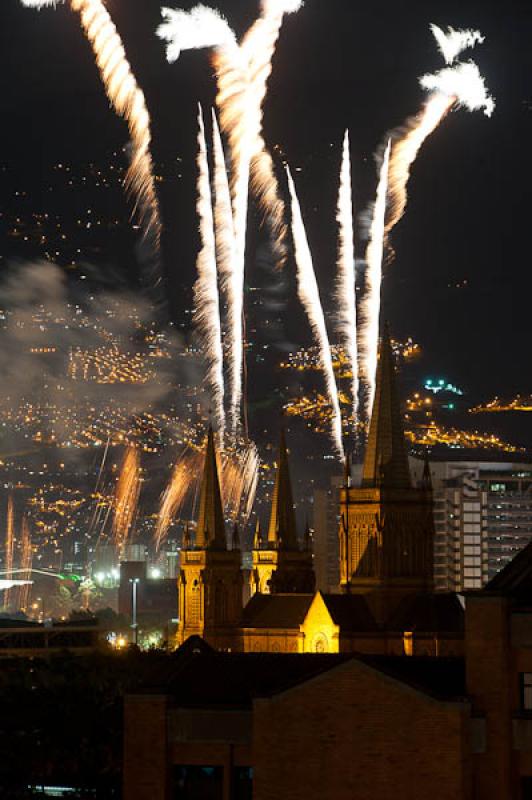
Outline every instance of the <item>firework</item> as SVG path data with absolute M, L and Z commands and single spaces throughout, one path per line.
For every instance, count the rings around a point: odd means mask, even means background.
M 480 74 L 478 67 L 474 62 L 470 61 L 466 63 L 459 63 L 452 67 L 448 67 L 436 73 L 423 76 L 420 80 L 421 86 L 428 91 L 441 94 L 459 106 L 471 111 L 482 110 L 486 116 L 491 117 L 495 107 L 495 101 L 489 94 L 483 78 Z
M 331 420 L 333 441 L 338 455 L 343 458 L 342 430 L 340 406 L 333 368 L 331 352 L 319 291 L 296 190 L 289 168 L 287 166 L 287 175 L 292 207 L 292 233 L 294 244 L 299 298 L 307 314 L 320 354 L 320 362 L 324 374 L 329 400 L 333 411 Z
M 163 7 L 161 13 L 164 21 L 158 26 L 157 33 L 158 37 L 167 43 L 166 52 L 167 60 L 171 63 L 175 62 L 184 50 L 226 46 L 236 42 L 235 36 L 224 17 L 216 10 L 200 4 L 188 11 L 179 10 Z
M 116 488 L 114 510 L 113 535 L 118 553 L 128 540 L 136 514 L 140 490 L 140 457 L 137 448 L 130 446 L 127 450 L 123 460 Z
M 198 480 L 201 462 L 201 455 L 196 452 L 183 454 L 175 464 L 171 478 L 161 497 L 157 524 L 154 537 L 155 546 L 157 551 L 166 538 L 170 526 L 182 508 L 189 493 Z
M 203 351 L 207 364 L 207 372 L 206 381 L 210 388 L 213 410 L 218 429 L 223 437 L 224 423 L 224 390 L 222 341 L 216 259 L 216 249 L 208 159 L 202 110 L 200 107 L 198 118 L 199 129 L 198 142 L 198 190 L 197 211 L 200 221 L 200 230 L 202 246 L 197 259 L 197 269 L 198 277 L 194 286 L 194 294 L 195 306 L 194 319 L 197 331 L 203 344 Z
M 217 259 L 221 282 L 222 290 L 226 293 L 232 279 L 235 241 L 229 182 L 222 141 L 215 111 L 213 109 L 212 114 L 213 137 L 214 183 L 214 190 L 215 202 L 214 207 Z M 229 328 L 234 329 L 234 322 L 230 317 Z M 231 304 L 228 309 L 230 316 L 234 312 Z
M 464 64 L 460 63 L 442 70 L 433 75 L 425 75 L 420 80 L 422 87 L 429 92 L 430 96 L 420 113 L 408 119 L 404 125 L 387 135 L 392 141 L 389 169 L 388 187 L 388 204 L 385 228 L 385 239 L 405 213 L 407 202 L 407 187 L 412 166 L 424 141 L 432 134 L 453 106 L 465 107 L 470 111 L 483 109 L 486 115 L 490 116 L 494 108 L 494 101 L 489 95 L 477 66 L 472 61 Z M 484 40 L 478 31 L 453 31 L 452 37 L 447 36 L 437 27 L 432 25 L 432 30 L 446 59 L 453 59 L 467 46 Z
M 452 64 L 464 50 L 475 47 L 477 43 L 484 43 L 484 38 L 480 32 L 475 30 L 455 30 L 449 26 L 446 33 L 436 25 L 432 24 L 430 28 L 437 42 L 440 51 L 444 59 L 447 64 Z
M 391 142 L 388 142 L 384 155 L 381 167 L 366 253 L 365 292 L 362 307 L 361 351 L 363 371 L 366 387 L 366 417 L 370 419 L 375 390 L 379 329 L 383 257 L 385 238 L 385 224 L 386 202 Z
M 24 610 L 28 607 L 30 587 L 30 582 L 33 554 L 29 522 L 25 514 L 22 521 L 21 543 L 20 566 L 22 573 L 21 577 L 27 582 L 19 587 L 17 608 Z
M 39 10 L 48 7 L 54 7 L 60 3 L 64 2 L 64 0 L 20 0 L 25 7 L 37 9 Z
M 116 113 L 126 120 L 132 143 L 132 155 L 125 182 L 126 188 L 135 199 L 135 208 L 146 234 L 151 236 L 158 251 L 161 227 L 150 148 L 151 140 L 150 119 L 143 92 L 137 84 L 117 30 L 102 0 L 66 0 L 73 11 L 79 13 L 83 31 L 91 45 L 107 96 Z M 39 8 L 58 4 L 49 0 L 20 0 L 26 7 Z
M 270 221 L 275 251 L 280 263 L 284 257 L 283 241 L 286 230 L 284 219 L 284 204 L 281 198 L 271 159 L 266 150 L 262 134 L 263 105 L 272 68 L 272 60 L 284 15 L 298 9 L 300 2 L 263 2 L 260 16 L 245 36 L 240 46 L 221 47 L 216 50 L 214 58 L 218 84 L 217 104 L 220 112 L 220 124 L 228 139 L 232 168 L 232 193 L 235 233 L 235 265 L 230 295 L 233 306 L 233 328 L 231 340 L 232 376 L 231 403 L 233 418 L 238 418 L 242 396 L 243 346 L 243 326 L 242 321 L 249 183 L 251 176 L 252 190 Z
M 272 62 L 285 14 L 297 12 L 302 4 L 296 0 L 263 0 L 260 17 L 246 34 L 240 47 L 247 65 L 248 87 L 246 106 L 246 125 L 251 127 L 251 133 L 253 137 L 251 171 L 251 188 L 270 224 L 273 238 L 272 244 L 280 263 L 284 262 L 285 254 L 284 240 L 286 235 L 285 208 L 274 169 L 273 161 L 267 149 L 262 135 L 263 119 L 263 105 L 266 97 L 268 81 L 272 71 Z
M 15 541 L 14 532 L 14 506 L 12 493 L 8 494 L 7 509 L 6 525 L 5 548 L 5 580 L 11 580 L 13 576 L 13 565 Z M 7 608 L 10 602 L 10 589 L 6 589 L 4 593 L 4 606 Z
M 351 174 L 349 142 L 349 134 L 346 129 L 344 140 L 339 192 L 337 210 L 337 221 L 339 225 L 339 247 L 337 269 L 336 296 L 337 306 L 337 325 L 340 341 L 344 348 L 352 371 L 352 394 L 353 422 L 356 422 L 359 384 L 358 370 L 356 296 L 355 289 L 355 263 Z
M 239 425 L 242 395 L 244 346 L 243 341 L 243 310 L 244 276 L 250 169 L 252 147 L 249 135 L 243 122 L 245 111 L 245 99 L 248 89 L 245 67 L 243 63 L 240 49 L 236 46 L 230 48 L 226 47 L 218 49 L 216 58 L 218 85 L 217 103 L 220 109 L 220 122 L 222 129 L 228 133 L 228 142 L 231 155 L 232 176 L 231 181 L 231 193 L 233 213 L 234 235 L 233 267 L 225 282 L 228 306 L 228 350 L 230 385 L 230 416 L 233 434 L 236 434 Z
M 244 524 L 248 521 L 254 501 L 258 482 L 259 468 L 259 458 L 257 449 L 254 443 L 247 440 L 226 451 L 221 454 L 221 469 L 223 502 L 226 515 L 234 522 Z

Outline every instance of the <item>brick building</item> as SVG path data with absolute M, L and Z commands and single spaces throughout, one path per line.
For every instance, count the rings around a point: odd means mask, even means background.
M 221 653 L 192 637 L 176 654 L 160 684 L 125 699 L 124 800 L 222 800 L 237 799 L 346 800 L 418 800 L 424 796 L 437 800 L 527 800 L 532 797 L 532 550 L 530 546 L 486 588 L 466 596 L 464 657 L 443 657 L 339 654 Z

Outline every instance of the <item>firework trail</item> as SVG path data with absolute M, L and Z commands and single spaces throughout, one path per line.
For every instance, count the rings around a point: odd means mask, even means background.
M 210 388 L 214 414 L 220 434 L 223 439 L 224 423 L 224 388 L 222 334 L 221 328 L 215 238 L 210 181 L 207 149 L 202 111 L 200 106 L 198 118 L 199 129 L 198 142 L 198 188 L 197 211 L 199 217 L 202 246 L 197 258 L 197 270 L 198 276 L 194 286 L 194 295 L 195 305 L 194 320 L 198 334 L 203 344 L 203 351 L 207 366 L 206 381 Z
M 24 580 L 29 581 L 31 577 L 31 573 L 33 553 L 30 533 L 29 522 L 25 514 L 22 521 L 21 544 L 20 567 L 23 571 L 20 577 Z M 30 587 L 30 583 L 19 587 L 17 608 L 24 611 L 28 606 Z
M 349 138 L 349 133 L 346 129 L 344 140 L 339 192 L 336 217 L 339 225 L 339 247 L 337 267 L 336 297 L 337 305 L 337 325 L 340 341 L 345 350 L 352 372 L 352 400 L 353 422 L 357 421 L 359 380 L 358 373 L 357 330 L 356 296 L 355 287 L 355 263 L 351 174 Z
M 367 420 L 371 417 L 375 388 L 379 332 L 382 272 L 385 238 L 385 219 L 391 142 L 389 141 L 385 151 L 381 167 L 366 253 L 365 291 L 361 311 L 361 360 L 366 387 L 365 409 Z
M 137 84 L 117 30 L 102 0 L 62 0 L 69 3 L 71 9 L 79 14 L 84 33 L 91 45 L 107 96 L 116 113 L 126 120 L 132 143 L 131 161 L 126 175 L 125 186 L 135 198 L 135 208 L 146 234 L 151 236 L 158 252 L 161 226 L 150 147 L 151 142 L 150 119 L 143 92 Z M 39 8 L 58 4 L 49 0 L 20 0 L 26 7 Z
M 215 52 L 214 59 L 218 85 L 217 101 L 222 131 L 226 134 L 231 155 L 232 173 L 231 185 L 235 233 L 235 265 L 230 295 L 233 306 L 233 334 L 231 338 L 232 376 L 231 404 L 233 417 L 238 419 L 242 395 L 243 347 L 242 317 L 249 187 L 251 182 L 252 191 L 270 222 L 275 254 L 281 264 L 285 256 L 284 240 L 286 232 L 284 203 L 281 197 L 271 157 L 266 150 L 262 133 L 263 113 L 262 109 L 272 68 L 272 61 L 284 15 L 300 8 L 300 2 L 267 2 L 262 4 L 261 15 L 245 36 L 240 46 L 219 47 Z
M 139 452 L 135 446 L 129 446 L 123 460 L 115 494 L 113 529 L 113 536 L 118 553 L 127 542 L 136 513 L 140 491 L 140 459 Z
M 15 545 L 14 526 L 14 506 L 12 493 L 8 494 L 7 509 L 5 547 L 5 576 L 6 580 L 11 580 L 13 576 L 14 550 Z M 4 592 L 4 607 L 9 607 L 11 590 L 7 588 Z
M 187 12 L 162 8 L 164 21 L 156 33 L 167 43 L 167 59 L 174 62 L 183 50 L 210 46 L 215 48 L 214 61 L 218 84 L 217 103 L 220 113 L 220 126 L 227 137 L 231 158 L 231 193 L 235 234 L 233 268 L 226 283 L 230 322 L 229 331 L 230 416 L 232 431 L 235 435 L 240 417 L 243 387 L 244 351 L 243 306 L 248 200 L 250 184 L 261 206 L 270 219 L 275 249 L 280 261 L 284 259 L 284 204 L 281 198 L 271 158 L 266 151 L 262 133 L 262 108 L 272 67 L 272 60 L 284 15 L 299 10 L 302 0 L 263 0 L 260 17 L 249 30 L 239 47 L 234 33 L 224 18 L 213 9 L 200 5 Z
M 477 43 L 484 43 L 484 38 L 479 31 L 467 29 L 465 30 L 456 30 L 449 26 L 446 33 L 435 24 L 431 24 L 430 28 L 437 42 L 439 50 L 447 64 L 452 64 L 464 50 L 474 48 Z
M 301 0 L 263 0 L 260 17 L 246 34 L 240 47 L 247 65 L 248 87 L 246 102 L 246 126 L 251 126 L 251 134 L 254 138 L 251 166 L 251 184 L 252 192 L 270 223 L 273 239 L 274 251 L 282 265 L 285 257 L 285 240 L 287 229 L 285 222 L 285 208 L 274 169 L 273 161 L 267 149 L 262 135 L 263 121 L 263 105 L 266 98 L 268 81 L 272 72 L 272 63 L 285 14 L 298 12 L 302 5 Z
M 343 458 L 341 413 L 325 320 L 312 260 L 295 186 L 288 166 L 287 175 L 292 207 L 292 233 L 294 244 L 299 298 L 308 316 L 312 331 L 320 352 L 320 361 L 324 374 L 327 391 L 332 410 L 332 437 L 338 456 Z
M 407 187 L 412 166 L 422 145 L 438 126 L 454 105 L 464 107 L 471 111 L 483 109 L 486 115 L 490 116 L 494 108 L 494 102 L 487 92 L 484 82 L 474 62 L 456 64 L 432 75 L 425 75 L 420 80 L 422 87 L 431 93 L 420 113 L 408 119 L 404 125 L 387 134 L 387 140 L 392 139 L 392 148 L 390 158 L 388 186 L 388 205 L 385 226 L 385 240 L 405 212 L 408 198 Z M 484 40 L 478 31 L 454 31 L 446 36 L 439 28 L 431 27 L 446 60 L 453 59 L 464 49 Z
M 232 522 L 240 522 L 245 525 L 249 518 L 255 498 L 259 472 L 259 457 L 257 449 L 254 443 L 247 441 L 221 454 L 222 495 L 225 512 Z
M 222 141 L 215 112 L 213 108 L 212 113 L 213 137 L 214 185 L 214 193 L 215 199 L 214 210 L 217 256 L 217 262 L 220 275 L 221 285 L 224 295 L 228 292 L 233 276 L 235 242 L 230 189 Z M 233 304 L 229 302 L 228 307 L 229 317 L 228 324 L 230 329 L 234 331 L 235 325 L 233 318 Z M 231 375 L 231 383 L 233 379 Z
M 157 524 L 154 536 L 154 541 L 157 552 L 166 538 L 170 526 L 175 518 L 179 513 L 192 487 L 197 483 L 200 472 L 202 458 L 200 453 L 194 452 L 184 454 L 176 463 L 169 483 L 161 497 Z

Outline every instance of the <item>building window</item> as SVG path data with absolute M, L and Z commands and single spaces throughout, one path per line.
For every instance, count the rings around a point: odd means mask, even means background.
M 222 800 L 223 794 L 223 768 L 219 766 L 191 766 L 174 766 L 173 775 L 173 800 Z
M 521 710 L 526 711 L 532 711 L 532 672 L 520 673 L 521 695 Z

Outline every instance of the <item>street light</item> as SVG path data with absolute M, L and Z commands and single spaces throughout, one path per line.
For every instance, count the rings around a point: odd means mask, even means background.
M 134 644 L 137 645 L 138 643 L 138 637 L 137 614 L 137 589 L 140 579 L 138 578 L 130 578 L 129 581 L 132 587 L 132 623 L 131 627 L 134 633 Z

